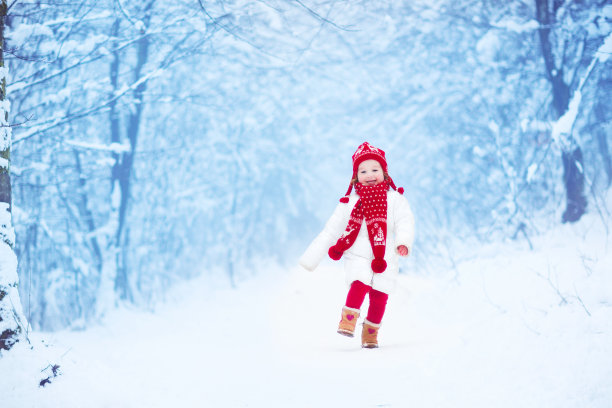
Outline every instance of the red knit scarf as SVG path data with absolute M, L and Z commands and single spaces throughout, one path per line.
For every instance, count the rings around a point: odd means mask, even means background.
M 379 273 L 384 271 L 387 265 L 384 259 L 387 233 L 387 192 L 390 186 L 384 181 L 377 185 L 371 186 L 355 184 L 355 189 L 360 198 L 355 205 L 351 213 L 347 227 L 345 231 L 335 245 L 329 248 L 328 255 L 335 260 L 339 260 L 345 251 L 351 247 L 357 238 L 362 222 L 365 217 L 365 220 L 370 242 L 374 255 L 374 259 L 371 264 L 372 272 Z

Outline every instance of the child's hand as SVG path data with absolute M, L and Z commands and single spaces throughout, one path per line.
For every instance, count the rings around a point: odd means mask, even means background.
M 409 252 L 408 248 L 404 245 L 401 245 L 397 247 L 397 249 L 398 253 L 402 256 L 406 256 L 410 253 Z

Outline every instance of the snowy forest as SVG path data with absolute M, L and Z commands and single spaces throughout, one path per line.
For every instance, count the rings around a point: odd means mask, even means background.
M 293 269 L 300 254 L 322 227 L 346 189 L 351 175 L 351 155 L 364 140 L 385 149 L 391 175 L 410 203 L 416 219 L 415 252 L 401 263 L 401 274 L 421 278 L 460 274 L 461 264 L 480 257 L 478 250 L 488 244 L 516 245 L 533 254 L 539 238 L 561 227 L 580 228 L 588 217 L 607 231 L 611 224 L 612 146 L 612 6 L 607 0 L 138 0 L 2 0 L 0 178 L 0 352 L 4 353 L 31 332 L 82 331 L 98 325 L 119 306 L 152 311 L 168 299 L 169 290 L 199 276 L 237 290 L 272 269 Z

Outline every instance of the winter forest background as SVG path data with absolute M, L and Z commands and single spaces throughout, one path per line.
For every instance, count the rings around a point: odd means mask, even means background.
M 10 102 L 12 211 L 21 301 L 26 319 L 35 331 L 86 327 L 120 302 L 152 308 L 175 282 L 203 273 L 229 280 L 234 286 L 271 265 L 291 265 L 325 222 L 349 183 L 351 154 L 363 140 L 385 149 L 395 184 L 403 186 L 418 220 L 414 256 L 404 262 L 403 271 L 425 275 L 452 268 L 461 259 L 470 259 L 482 243 L 515 240 L 530 248 L 533 238 L 564 222 L 579 223 L 584 213 L 594 214 L 609 226 L 610 212 L 605 200 L 612 182 L 612 162 L 610 149 L 612 84 L 611 55 L 612 7 L 606 0 L 544 0 L 328 1 L 79 0 L 73 1 L 9 1 L 5 27 L 6 98 Z

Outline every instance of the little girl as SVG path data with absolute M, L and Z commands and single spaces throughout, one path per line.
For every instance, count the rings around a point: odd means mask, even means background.
M 346 336 L 353 337 L 357 320 L 366 294 L 369 294 L 369 306 L 367 316 L 363 323 L 362 334 L 362 348 L 378 348 L 377 334 L 385 311 L 389 293 L 393 291 L 399 270 L 398 263 L 398 255 L 406 256 L 410 253 L 414 235 L 414 218 L 408 202 L 403 196 L 403 188 L 397 189 L 387 171 L 387 164 L 384 151 L 366 142 L 360 145 L 352 157 L 353 165 L 353 176 L 347 192 L 320 234 L 313 241 L 299 260 L 300 265 L 309 270 L 314 270 L 327 253 L 333 260 L 339 260 L 344 254 L 346 279 L 350 287 L 337 332 Z M 353 187 L 356 192 L 351 194 Z

